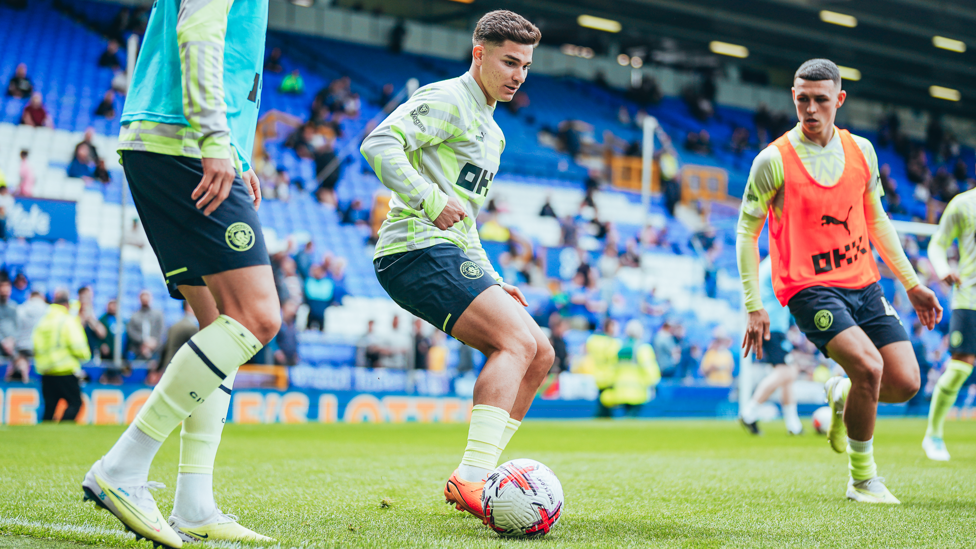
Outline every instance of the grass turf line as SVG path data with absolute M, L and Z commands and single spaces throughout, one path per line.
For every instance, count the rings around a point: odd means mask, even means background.
M 531 457 L 551 466 L 561 480 L 566 496 L 566 511 L 554 532 L 543 540 L 504 540 L 472 518 L 442 503 L 443 483 L 457 464 L 464 446 L 466 425 L 227 425 L 216 465 L 215 488 L 221 509 L 239 515 L 242 524 L 279 540 L 282 547 L 458 547 L 491 548 L 536 544 L 547 547 L 975 547 L 976 539 L 976 422 L 950 422 L 945 430 L 953 460 L 944 464 L 928 461 L 919 446 L 926 426 L 922 419 L 883 419 L 878 422 L 875 451 L 880 473 L 903 505 L 893 507 L 858 504 L 845 500 L 846 456 L 833 453 L 822 436 L 787 437 L 781 423 L 767 423 L 764 437 L 750 437 L 731 421 L 525 422 L 502 458 Z M 149 547 L 148 542 L 135 542 L 109 514 L 81 501 L 80 482 L 90 465 L 114 443 L 123 428 L 104 426 L 43 425 L 35 427 L 0 427 L 0 546 L 44 549 L 68 547 Z M 150 477 L 168 486 L 154 494 L 165 516 L 171 508 L 177 471 L 179 436 L 170 436 L 155 462 Z M 195 547 L 227 547 L 210 543 Z

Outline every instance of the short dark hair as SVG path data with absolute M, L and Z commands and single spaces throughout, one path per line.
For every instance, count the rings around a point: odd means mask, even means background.
M 804 62 L 797 70 L 793 80 L 802 79 L 812 81 L 818 81 L 831 80 L 836 84 L 841 84 L 841 79 L 840 70 L 836 64 L 828 59 L 816 58 Z
M 523 17 L 511 11 L 505 10 L 497 10 L 486 13 L 478 22 L 471 38 L 474 45 L 483 44 L 500 45 L 508 40 L 517 44 L 537 46 L 541 39 L 541 31 L 533 24 Z

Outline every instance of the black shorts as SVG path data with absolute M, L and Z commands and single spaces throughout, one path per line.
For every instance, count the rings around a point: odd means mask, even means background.
M 874 283 L 860 289 L 848 289 L 818 286 L 803 289 L 791 298 L 788 305 L 797 325 L 810 341 L 816 345 L 824 355 L 828 356 L 826 345 L 841 332 L 853 326 L 859 326 L 878 349 L 892 343 L 909 340 L 908 335 L 894 308 L 886 300 L 879 284 Z
M 976 311 L 967 309 L 954 309 L 951 314 L 950 323 L 950 353 L 955 354 L 976 354 Z
M 787 355 L 793 350 L 793 346 L 787 338 L 786 334 L 775 331 L 770 333 L 770 339 L 763 342 L 763 358 L 756 362 L 774 365 L 780 365 L 785 364 Z
M 381 257 L 374 260 L 374 268 L 380 284 L 399 306 L 450 335 L 456 321 L 475 298 L 488 288 L 498 283 L 457 246 L 452 244 L 439 244 L 430 247 Z
M 150 243 L 157 257 L 171 296 L 177 299 L 183 298 L 178 289 L 179 285 L 204 286 L 203 276 L 246 267 L 270 264 L 257 211 L 242 179 L 238 176 L 235 180 L 229 196 L 209 217 L 196 207 L 191 195 L 204 176 L 201 159 L 139 151 L 123 150 L 122 162 L 135 204 Z

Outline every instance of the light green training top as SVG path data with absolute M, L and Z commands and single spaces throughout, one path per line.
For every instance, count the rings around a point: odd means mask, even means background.
M 950 201 L 942 215 L 937 232 L 929 242 L 929 258 L 939 278 L 944 278 L 950 271 L 946 258 L 946 250 L 951 244 L 953 240 L 957 240 L 959 252 L 958 273 L 961 281 L 956 289 L 952 302 L 953 309 L 976 309 L 976 188 L 957 195 Z
M 505 146 L 504 135 L 493 119 L 494 106 L 489 106 L 484 93 L 469 71 L 460 77 L 431 84 L 420 89 L 367 136 L 360 150 L 383 184 L 392 191 L 391 209 L 380 230 L 374 258 L 449 243 L 456 245 L 498 282 L 503 280 L 492 267 L 482 247 L 475 222 L 500 163 L 500 155 Z M 439 230 L 433 222 L 446 205 L 449 197 L 457 197 L 468 216 L 447 230 Z

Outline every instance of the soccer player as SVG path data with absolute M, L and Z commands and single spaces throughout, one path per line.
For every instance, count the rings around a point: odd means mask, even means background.
M 257 211 L 261 199 L 259 182 L 249 164 L 259 107 L 268 4 L 267 0 L 156 0 L 121 119 L 120 154 L 133 199 L 173 297 L 189 300 L 202 329 L 177 351 L 157 386 L 121 438 L 88 472 L 82 484 L 86 497 L 114 514 L 131 532 L 166 547 L 181 547 L 184 540 L 270 540 L 244 527 L 216 507 L 212 491 L 213 467 L 236 370 L 277 334 L 281 313 Z M 162 517 L 149 490 L 157 484 L 148 481 L 149 465 L 169 433 L 182 422 L 181 451 L 174 509 L 168 521 Z
M 969 190 L 954 197 L 949 203 L 941 218 L 937 233 L 931 238 L 928 248 L 928 256 L 938 277 L 948 284 L 956 287 L 952 302 L 952 312 L 950 322 L 950 344 L 951 360 L 938 381 L 931 401 L 928 426 L 922 446 L 930 460 L 948 461 L 950 457 L 943 439 L 943 425 L 947 412 L 954 404 L 960 389 L 971 374 L 976 353 L 976 279 L 976 190 Z M 952 270 L 948 264 L 946 251 L 954 239 L 958 241 L 959 254 L 958 271 Z
M 757 410 L 777 388 L 781 388 L 781 403 L 782 413 L 788 434 L 801 435 L 803 430 L 798 414 L 792 386 L 798 375 L 798 366 L 786 363 L 793 346 L 787 338 L 791 318 L 789 310 L 776 300 L 773 284 L 771 259 L 768 255 L 760 264 L 759 271 L 761 302 L 769 317 L 770 325 L 770 337 L 762 342 L 761 348 L 757 350 L 757 362 L 773 365 L 773 371 L 762 380 L 756 388 L 751 399 L 742 409 L 740 420 L 744 427 L 752 434 L 757 435 L 761 434 L 756 415 Z
M 905 402 L 919 390 L 919 369 L 906 332 L 894 308 L 887 302 L 877 282 L 880 278 L 869 240 L 906 289 L 909 299 L 923 325 L 932 330 L 943 312 L 933 292 L 920 283 L 882 206 L 876 154 L 870 142 L 833 126 L 836 113 L 846 100 L 838 67 L 827 59 L 812 59 L 799 66 L 792 91 L 799 124 L 762 151 L 755 159 L 745 191 L 737 232 L 737 253 L 748 313 L 743 350 L 760 354 L 763 341 L 770 339 L 770 322 L 760 297 L 758 279 L 758 238 L 769 213 L 773 284 L 778 302 L 788 306 L 800 329 L 821 351 L 841 365 L 849 377 L 834 377 L 824 387 L 833 413 L 827 438 L 834 451 L 848 454 L 850 475 L 846 495 L 854 501 L 899 504 L 878 476 L 873 454 L 873 438 L 878 402 Z
M 498 10 L 484 14 L 474 29 L 471 67 L 463 76 L 425 86 L 399 107 L 365 139 L 360 150 L 383 184 L 392 191 L 391 209 L 379 233 L 374 259 L 376 277 L 393 300 L 408 311 L 486 355 L 487 359 L 474 388 L 473 406 L 467 444 L 459 467 L 448 479 L 444 494 L 448 502 L 483 519 L 480 498 L 484 483 L 521 422 L 554 361 L 554 351 L 546 336 L 524 309 L 526 299 L 515 286 L 505 283 L 492 267 L 482 247 L 475 222 L 499 166 L 506 139 L 492 117 L 497 103 L 511 101 L 526 77 L 541 34 L 537 27 L 512 11 Z

